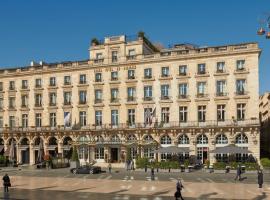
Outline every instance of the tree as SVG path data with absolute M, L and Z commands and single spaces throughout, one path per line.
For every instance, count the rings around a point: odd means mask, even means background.
M 78 148 L 74 147 L 72 153 L 71 161 L 79 161 L 77 149 Z
M 131 155 L 131 149 L 129 148 L 127 148 L 127 155 L 126 160 L 128 161 L 132 160 Z

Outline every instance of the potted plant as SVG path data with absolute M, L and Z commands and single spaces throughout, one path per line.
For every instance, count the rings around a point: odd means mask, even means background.
M 72 155 L 70 163 L 70 168 L 77 168 L 81 165 L 80 164 L 78 156 L 77 148 L 75 147 L 74 146 L 72 153 Z

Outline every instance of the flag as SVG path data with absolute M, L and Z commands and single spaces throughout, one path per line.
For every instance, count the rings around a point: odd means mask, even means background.
M 64 126 L 66 127 L 70 127 L 71 126 L 70 119 L 71 121 L 71 116 L 70 112 L 64 112 Z
M 145 124 L 148 125 L 146 124 L 151 124 L 151 112 L 150 108 L 146 108 L 148 109 L 145 109 Z

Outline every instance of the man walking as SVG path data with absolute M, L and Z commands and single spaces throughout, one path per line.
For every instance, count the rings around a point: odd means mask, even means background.
M 154 173 L 154 167 L 152 167 L 151 170 L 151 180 L 155 180 Z
M 258 173 L 258 182 L 259 188 L 262 188 L 263 182 L 263 174 L 262 170 L 259 170 Z
M 109 171 L 110 175 L 111 173 L 112 166 L 110 162 L 108 166 Z
M 241 168 L 239 164 L 237 167 L 235 180 L 237 180 L 237 178 L 240 182 L 241 178 Z
M 10 187 L 11 186 L 10 179 L 8 175 L 9 174 L 5 174 L 5 177 L 4 175 L 3 180 L 4 192 L 9 192 L 8 187 Z
M 176 184 L 176 191 L 174 195 L 175 199 L 176 200 L 180 200 L 178 199 L 184 200 L 181 193 L 182 188 L 184 188 L 184 186 L 182 184 L 180 180 L 178 180 Z

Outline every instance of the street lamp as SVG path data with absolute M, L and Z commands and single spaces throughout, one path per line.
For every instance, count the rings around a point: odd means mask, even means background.
M 270 14 L 268 13 L 261 16 L 263 17 L 260 17 L 259 22 L 261 25 L 261 26 L 257 32 L 257 35 L 262 36 L 266 34 L 266 39 L 270 39 Z M 265 27 L 267 28 L 264 28 Z

